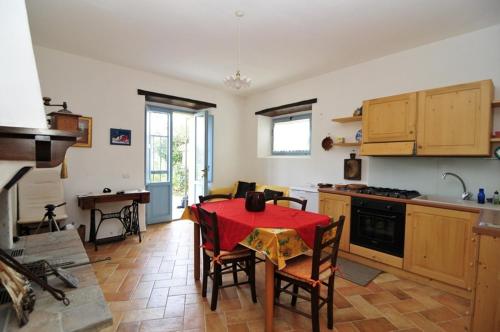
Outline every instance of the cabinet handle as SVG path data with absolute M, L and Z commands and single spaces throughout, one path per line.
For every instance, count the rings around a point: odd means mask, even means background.
M 422 149 L 424 147 L 422 145 L 418 145 L 418 149 Z
M 413 130 L 412 130 L 408 132 L 410 133 L 408 134 L 413 134 Z

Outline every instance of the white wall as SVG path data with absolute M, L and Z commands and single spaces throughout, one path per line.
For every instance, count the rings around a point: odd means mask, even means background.
M 351 115 L 355 108 L 361 105 L 363 100 L 406 92 L 490 78 L 496 83 L 496 97 L 500 99 L 500 25 L 416 48 L 298 82 L 262 93 L 248 97 L 244 105 L 242 150 L 246 157 L 241 177 L 254 179 L 260 182 L 270 182 L 283 185 L 303 185 L 320 182 L 343 183 L 343 161 L 352 149 L 338 148 L 325 152 L 321 147 L 321 141 L 326 135 L 345 136 L 351 141 L 360 124 L 338 124 L 331 122 L 331 118 Z M 448 195 L 458 195 L 461 191 L 459 183 L 450 178 L 443 182 L 440 175 L 443 170 L 454 171 L 463 175 L 471 191 L 475 192 L 483 186 L 490 195 L 494 189 L 500 189 L 500 161 L 468 158 L 415 158 L 363 158 L 362 182 L 372 185 L 389 186 L 419 190 L 423 193 L 438 193 Z M 257 138 L 258 122 L 254 112 L 267 108 L 315 97 L 319 98 L 313 109 L 313 120 L 312 153 L 310 158 L 259 158 Z M 500 110 L 495 113 L 495 129 L 500 130 Z
M 238 163 L 238 144 L 241 102 L 238 98 L 221 91 L 161 76 L 50 49 L 35 46 L 35 52 L 43 94 L 51 97 L 55 101 L 67 101 L 69 109 L 75 113 L 93 117 L 93 148 L 69 148 L 67 155 L 69 178 L 64 181 L 68 213 L 76 224 L 86 224 L 88 229 L 89 212 L 80 210 L 77 206 L 76 195 L 80 193 L 99 192 L 106 186 L 116 190 L 125 189 L 144 188 L 144 165 L 145 105 L 144 96 L 137 95 L 137 89 L 141 89 L 216 103 L 218 108 L 212 112 L 215 118 L 214 185 L 226 185 L 233 182 L 237 177 Z M 132 129 L 132 146 L 109 145 L 109 128 Z M 102 236 L 107 236 L 118 227 L 103 228 Z M 144 209 L 141 207 L 141 220 L 144 221 Z
M 0 62 L 0 90 L 2 94 L 0 101 L 0 108 L 1 112 L 0 125 L 22 127 L 46 128 L 46 123 L 43 111 L 40 88 L 33 51 L 25 4 L 24 1 L 0 1 L 0 39 L 1 43 Z

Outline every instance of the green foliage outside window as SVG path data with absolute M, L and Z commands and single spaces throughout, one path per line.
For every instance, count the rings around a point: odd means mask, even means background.
M 184 196 L 187 190 L 187 182 L 188 174 L 187 170 L 185 166 L 186 161 L 185 158 L 186 158 L 187 138 L 185 133 L 175 133 L 173 138 L 172 147 L 172 176 L 173 194 L 177 196 Z

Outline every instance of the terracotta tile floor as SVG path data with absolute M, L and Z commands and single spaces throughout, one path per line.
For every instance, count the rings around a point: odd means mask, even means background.
M 263 331 L 264 264 L 257 264 L 257 288 L 259 304 L 252 303 L 248 286 L 226 288 L 221 291 L 217 311 L 212 312 L 206 299 L 201 298 L 201 284 L 193 280 L 192 242 L 192 224 L 188 221 L 178 221 L 170 224 L 150 226 L 143 236 L 143 242 L 139 244 L 136 237 L 130 237 L 125 241 L 100 246 L 96 253 L 90 245 L 86 249 L 92 260 L 112 256 L 111 262 L 94 264 L 94 269 L 114 317 L 114 324 L 110 331 Z M 465 315 L 469 308 L 469 301 L 451 294 L 389 274 L 384 272 L 366 287 L 360 287 L 337 276 L 334 314 L 336 331 L 376 332 L 382 331 L 464 331 L 467 321 Z M 310 320 L 282 309 L 276 308 L 274 324 L 276 331 L 310 331 Z M 326 306 L 322 308 L 321 330 L 326 332 Z M 307 308 L 307 302 L 298 302 L 298 307 Z

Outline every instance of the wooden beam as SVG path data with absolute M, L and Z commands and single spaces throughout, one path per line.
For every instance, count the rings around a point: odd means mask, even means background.
M 138 89 L 137 91 L 139 95 L 144 95 L 146 100 L 147 101 L 161 103 L 181 107 L 197 110 L 201 110 L 211 108 L 216 108 L 217 104 L 197 100 L 180 97 L 149 91 Z
M 270 108 L 255 112 L 255 115 L 260 115 L 272 117 L 283 115 L 291 114 L 300 112 L 312 110 L 312 104 L 317 103 L 317 98 L 313 98 L 315 99 L 311 99 L 293 103 L 279 106 Z

